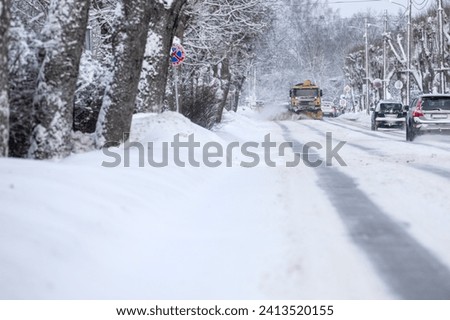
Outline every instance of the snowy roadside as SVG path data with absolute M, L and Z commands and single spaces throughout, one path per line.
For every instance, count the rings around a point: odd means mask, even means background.
M 2 205 L 0 211 L 0 298 L 5 299 L 308 299 L 363 299 L 392 297 L 361 253 L 353 246 L 330 203 L 315 185 L 316 176 L 312 168 L 269 168 L 263 164 L 251 169 L 238 166 L 214 168 L 170 165 L 164 168 L 138 167 L 137 148 L 130 150 L 130 167 L 104 168 L 100 163 L 111 160 L 99 151 L 76 155 L 59 162 L 0 159 L 0 197 Z M 194 125 L 178 114 L 170 113 L 159 115 L 135 115 L 131 141 L 144 143 L 154 142 L 155 158 L 162 153 L 162 142 L 173 141 L 175 134 L 185 138 L 194 133 L 196 141 L 204 143 L 215 141 L 223 145 L 238 141 L 261 141 L 268 132 L 275 141 L 284 141 L 279 125 L 249 111 L 242 114 L 225 114 L 224 124 L 212 132 Z M 240 164 L 240 155 L 233 155 L 233 164 Z

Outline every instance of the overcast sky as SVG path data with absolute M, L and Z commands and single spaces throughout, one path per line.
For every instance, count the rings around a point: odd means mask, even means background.
M 329 4 L 334 8 L 340 10 L 341 16 L 348 17 L 352 15 L 357 12 L 361 11 L 365 12 L 369 8 L 370 8 L 382 14 L 385 10 L 392 14 L 397 14 L 400 9 L 403 13 L 406 9 L 398 5 L 392 3 L 388 0 L 350 0 L 329 0 Z M 407 0 L 393 0 L 405 6 L 408 4 Z M 413 8 L 413 14 L 417 13 L 417 9 Z M 429 0 L 427 1 L 431 3 L 435 1 Z M 415 1 L 420 3 L 423 1 Z

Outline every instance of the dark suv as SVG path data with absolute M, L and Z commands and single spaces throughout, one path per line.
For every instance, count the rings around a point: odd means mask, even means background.
M 371 130 L 376 130 L 380 127 L 403 127 L 405 122 L 406 113 L 401 102 L 386 100 L 381 100 L 377 105 L 375 109 L 372 109 L 371 122 Z
M 436 94 L 425 94 L 420 96 L 412 101 L 409 108 L 406 119 L 406 141 L 413 141 L 416 136 L 425 133 L 450 133 L 450 95 Z

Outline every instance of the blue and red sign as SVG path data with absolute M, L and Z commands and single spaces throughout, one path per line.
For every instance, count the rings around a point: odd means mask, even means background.
M 179 44 L 176 44 L 172 46 L 171 51 L 171 58 L 170 60 L 173 66 L 177 66 L 181 64 L 185 59 L 186 55 L 185 54 L 184 48 Z

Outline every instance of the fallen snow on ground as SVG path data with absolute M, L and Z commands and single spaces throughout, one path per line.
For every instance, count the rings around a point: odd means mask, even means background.
M 271 168 L 262 163 L 253 168 L 240 167 L 241 162 L 248 159 L 236 151 L 231 157 L 232 167 L 177 166 L 171 150 L 169 165 L 163 168 L 156 168 L 149 165 L 139 166 L 139 148 L 133 146 L 130 151 L 130 167 L 125 167 L 123 161 L 115 169 L 101 166 L 113 159 L 100 151 L 74 155 L 60 162 L 0 159 L 0 299 L 388 299 L 395 298 L 379 278 L 365 255 L 352 242 L 330 201 L 317 184 L 317 176 L 314 170 L 303 165 L 290 169 L 282 165 Z M 224 122 L 212 131 L 198 127 L 179 114 L 168 112 L 158 115 L 134 115 L 131 142 L 141 142 L 147 151 L 149 142 L 156 158 L 161 157 L 164 142 L 172 142 L 177 134 L 184 140 L 192 134 L 202 145 L 213 141 L 225 147 L 234 142 L 262 142 L 266 134 L 279 143 L 284 141 L 282 127 L 269 119 L 280 110 L 274 105 L 260 111 L 246 109 L 224 114 Z M 389 164 L 377 177 L 364 180 L 364 166 L 371 165 L 371 172 L 377 172 L 377 163 L 366 154 L 348 147 L 345 152 L 345 158 L 353 168 L 349 173 L 359 179 L 363 189 L 378 199 L 384 208 L 393 203 L 383 197 L 378 188 L 380 183 L 390 192 L 400 192 L 397 180 L 410 178 L 395 175 L 393 164 Z M 442 241 L 449 242 L 438 222 L 419 228 L 424 219 L 417 210 L 411 215 L 398 213 L 398 219 L 414 225 L 413 232 L 431 246 L 435 243 L 424 229 L 436 226 Z M 449 221 L 442 211 L 449 203 L 443 200 L 432 205 L 444 227 Z M 299 126 L 296 135 L 301 139 L 324 139 L 294 123 L 289 126 Z M 336 132 L 336 139 L 349 139 L 357 135 L 342 128 Z M 415 149 L 409 154 L 393 154 L 401 161 L 406 161 Z M 113 150 L 123 159 L 125 152 L 122 146 Z M 417 183 L 404 190 L 406 194 L 414 193 Z M 282 164 L 286 159 L 274 154 L 275 163 Z M 444 244 L 436 247 L 436 252 L 444 255 Z M 200 149 L 193 154 L 197 160 L 203 156 Z M 179 156 L 187 162 L 187 151 Z M 390 176 L 390 180 L 382 180 L 382 175 Z M 436 177 L 436 186 L 443 181 Z M 263 158 L 261 149 L 255 151 Z M 450 264 L 448 252 L 445 259 Z
M 353 121 L 366 124 L 370 124 L 371 120 L 370 115 L 365 111 L 359 111 L 361 112 L 351 113 L 346 113 L 339 116 L 340 119 L 346 120 Z

